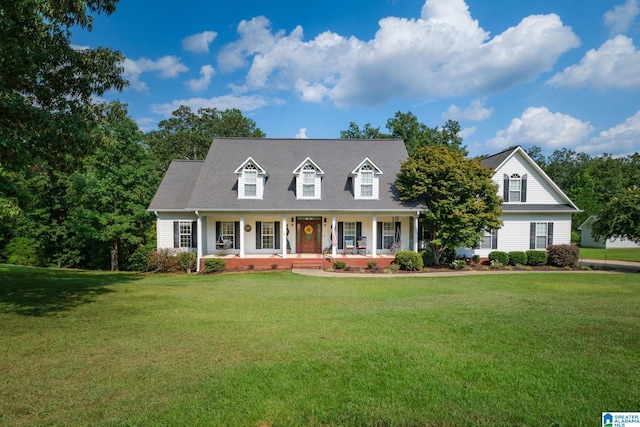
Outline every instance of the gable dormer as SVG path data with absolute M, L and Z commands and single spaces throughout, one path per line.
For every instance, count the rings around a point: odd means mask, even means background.
M 307 157 L 293 172 L 296 178 L 296 191 L 297 199 L 321 199 L 321 179 L 324 174 L 324 172 L 311 158 Z
M 353 181 L 354 199 L 379 199 L 379 177 L 384 173 L 367 157 L 350 173 Z
M 235 173 L 238 177 L 238 199 L 263 199 L 264 187 L 267 175 L 266 171 L 256 162 L 250 157 L 235 170 Z

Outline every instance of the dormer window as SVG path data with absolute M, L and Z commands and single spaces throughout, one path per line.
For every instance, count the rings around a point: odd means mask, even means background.
M 244 193 L 245 197 L 255 197 L 257 194 L 257 184 L 258 172 L 256 167 L 252 164 L 248 164 L 244 169 L 243 176 L 244 174 Z
M 264 190 L 264 184 L 267 176 L 266 171 L 259 166 L 250 156 L 249 158 L 238 167 L 235 172 L 238 177 L 238 199 L 262 199 Z
M 382 172 L 368 157 L 350 173 L 353 181 L 354 198 L 359 199 L 378 199 L 379 187 L 379 175 L 382 175 Z
M 526 202 L 527 182 L 527 175 L 525 174 L 521 176 L 517 173 L 510 175 L 504 174 L 504 180 L 503 184 L 504 186 L 503 197 L 506 202 Z
M 309 157 L 292 172 L 297 176 L 296 193 L 298 199 L 321 199 L 321 180 L 324 173 Z

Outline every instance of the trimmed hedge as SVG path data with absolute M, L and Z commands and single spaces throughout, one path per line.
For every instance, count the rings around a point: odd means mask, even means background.
M 423 262 L 423 266 L 430 266 L 434 265 L 435 261 L 434 253 L 429 250 L 425 250 L 420 252 Z
M 183 252 L 178 255 L 178 262 L 181 269 L 187 272 L 191 272 L 196 270 L 197 266 L 197 256 L 195 252 Z
M 574 266 L 578 263 L 580 251 L 578 246 L 573 245 L 563 244 L 561 245 L 552 245 L 547 247 L 548 261 L 549 265 L 560 267 Z
M 204 262 L 204 273 L 213 273 L 222 271 L 226 269 L 226 263 L 224 259 L 218 258 L 207 258 Z
M 343 261 L 334 261 L 333 264 L 333 268 L 337 270 L 344 269 L 346 268 L 346 263 Z
M 500 264 L 507 265 L 509 262 L 509 254 L 505 252 L 501 251 L 493 251 L 489 253 L 488 257 L 489 261 L 496 261 L 500 263 Z
M 536 266 L 542 265 L 546 265 L 548 259 L 546 251 L 540 250 L 526 250 L 527 260 L 527 265 Z
M 408 250 L 400 250 L 396 255 L 393 263 L 398 264 L 402 270 L 411 271 L 415 271 L 420 270 L 423 266 L 423 258 L 419 253 Z
M 508 253 L 509 259 L 509 265 L 515 266 L 516 265 L 527 265 L 527 255 L 525 252 L 519 251 L 513 251 Z

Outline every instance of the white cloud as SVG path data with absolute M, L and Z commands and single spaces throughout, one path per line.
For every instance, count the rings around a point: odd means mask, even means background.
M 298 132 L 295 136 L 296 139 L 308 139 L 308 137 L 306 133 L 307 132 L 307 128 L 300 128 L 300 129 Z
M 302 100 L 316 103 L 326 98 L 338 105 L 379 104 L 393 98 L 427 99 L 495 92 L 532 79 L 551 68 L 559 56 L 579 44 L 578 38 L 555 14 L 527 16 L 515 26 L 492 38 L 471 16 L 464 0 L 426 0 L 420 17 L 411 19 L 390 17 L 379 20 L 379 29 L 372 40 L 364 41 L 327 31 L 308 41 L 304 40 L 303 29 L 299 26 L 289 33 L 272 31 L 270 22 L 265 17 L 257 17 L 238 25 L 239 40 L 225 46 L 218 57 L 219 67 L 223 72 L 249 67 L 244 83 L 233 88 L 238 92 L 266 88 L 297 91 Z
M 145 58 L 141 58 L 138 60 L 133 60 L 126 58 L 123 63 L 124 71 L 123 76 L 130 81 L 131 85 L 134 89 L 143 91 L 149 89 L 145 82 L 140 81 L 140 75 L 145 72 L 157 72 L 162 79 L 175 77 L 180 73 L 189 70 L 185 65 L 181 63 L 179 58 L 175 56 L 165 56 L 156 60 L 152 60 Z
M 237 108 L 244 112 L 251 111 L 269 105 L 277 105 L 284 102 L 276 98 L 272 100 L 258 96 L 246 96 L 226 95 L 212 98 L 195 98 L 175 100 L 170 103 L 158 104 L 154 104 L 151 106 L 154 113 L 167 117 L 171 116 L 171 113 L 183 105 L 190 107 L 192 111 L 196 111 L 201 108 L 215 108 L 222 110 Z
M 73 50 L 80 51 L 89 50 L 91 49 L 89 45 L 79 45 L 71 44 L 70 46 Z
M 140 130 L 145 133 L 154 130 L 153 124 L 154 126 L 156 123 L 155 119 L 150 118 L 139 118 L 135 120 Z
M 636 88 L 640 87 L 640 53 L 633 44 L 633 40 L 623 35 L 618 35 L 602 44 L 599 49 L 590 49 L 581 60 L 579 64 L 568 67 L 548 80 L 547 84 L 554 86 L 564 86 L 572 88 L 578 88 L 590 86 L 598 90 L 613 89 Z
M 476 99 L 471 101 L 469 107 L 464 110 L 453 104 L 442 114 L 443 119 L 475 121 L 484 121 L 492 116 L 494 109 L 492 108 L 484 108 L 485 99 Z
M 215 69 L 210 65 L 203 65 L 200 70 L 200 79 L 191 79 L 185 82 L 186 85 L 190 87 L 191 90 L 196 91 L 201 91 L 206 90 L 212 78 L 215 74 Z
M 633 21 L 640 13 L 640 8 L 637 0 L 628 0 L 622 5 L 616 5 L 613 10 L 607 11 L 604 15 L 604 20 L 612 35 L 622 33 L 628 30 L 629 27 Z
M 584 152 L 593 155 L 597 155 L 607 153 L 614 155 L 623 156 L 639 152 L 640 150 L 640 110 L 636 114 L 628 118 L 621 124 L 615 126 L 603 131 L 597 136 L 592 138 L 585 144 L 577 147 L 577 151 Z
M 209 44 L 216 38 L 218 34 L 213 31 L 205 31 L 187 37 L 182 40 L 182 46 L 184 50 L 196 53 L 205 53 L 209 52 Z
M 516 145 L 530 146 L 535 145 L 547 150 L 575 147 L 584 141 L 594 129 L 589 122 L 583 122 L 576 118 L 560 113 L 553 113 L 545 107 L 530 107 L 525 110 L 520 118 L 514 118 L 507 129 L 499 130 L 495 137 L 488 141 L 487 145 L 496 149 L 501 149 Z
M 472 126 L 472 127 L 462 129 L 458 134 L 458 136 L 462 138 L 463 140 L 474 134 L 476 132 L 477 128 L 476 126 Z

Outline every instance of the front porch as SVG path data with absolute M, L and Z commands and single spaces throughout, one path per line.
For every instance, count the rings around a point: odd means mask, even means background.
M 246 256 L 242 259 L 239 255 L 233 254 L 225 255 L 205 255 L 201 260 L 200 271 L 204 270 L 204 260 L 211 258 L 220 258 L 225 260 L 227 270 L 233 271 L 260 270 L 305 268 L 322 269 L 332 267 L 334 261 L 343 261 L 350 268 L 367 268 L 369 262 L 373 261 L 377 263 L 377 267 L 382 268 L 387 268 L 395 258 L 395 254 L 377 254 L 375 258 L 369 254 L 365 255 L 347 254 L 337 254 L 335 258 L 332 258 L 331 254 L 287 254 L 285 258 L 280 254 L 259 254 Z

